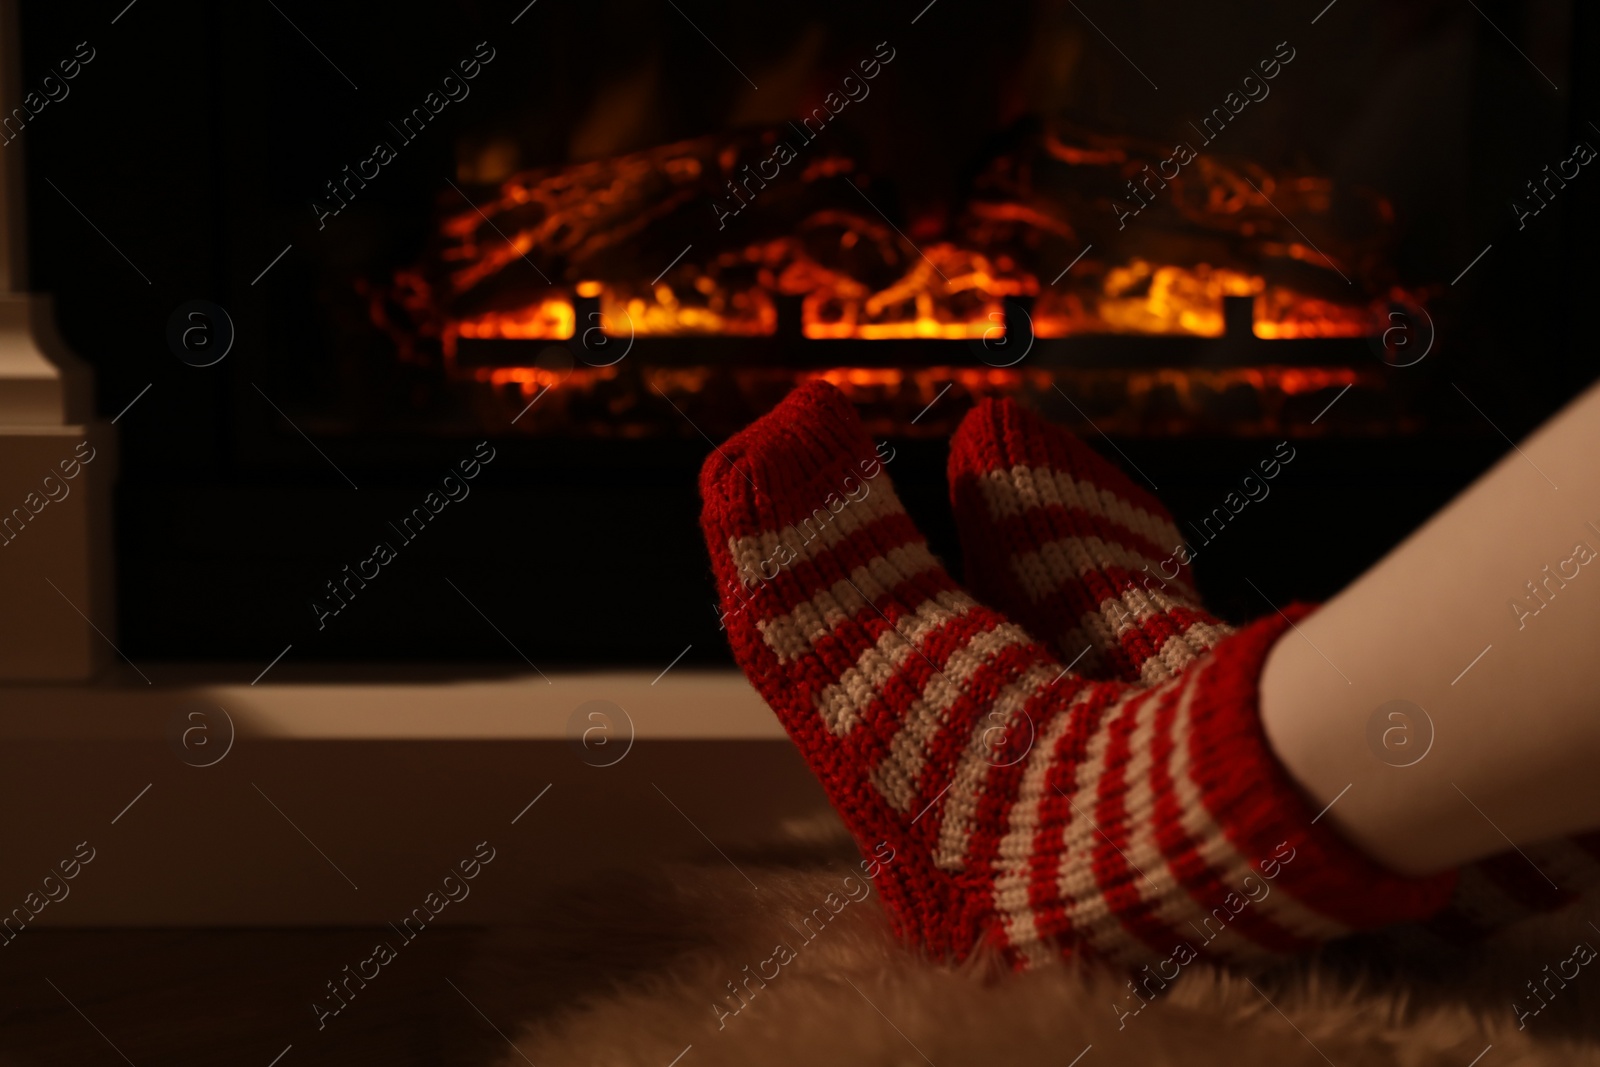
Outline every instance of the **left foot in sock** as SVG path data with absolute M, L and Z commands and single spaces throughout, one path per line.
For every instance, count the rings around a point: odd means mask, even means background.
M 1257 681 L 1267 652 L 1286 624 L 1274 617 L 1221 640 L 1201 664 L 1151 688 L 1077 676 L 1015 624 L 970 597 L 938 565 L 902 508 L 854 411 L 836 389 L 817 383 L 803 387 L 709 458 L 702 472 L 703 524 L 736 659 L 785 726 L 866 854 L 893 854 L 877 881 L 898 932 L 938 955 L 965 956 L 984 943 L 1021 965 L 1067 953 L 1136 964 L 1175 955 L 1178 944 L 1233 960 L 1294 952 L 1347 932 L 1430 915 L 1446 898 L 1454 878 L 1400 879 L 1372 863 L 1323 825 L 1272 754 L 1259 723 Z

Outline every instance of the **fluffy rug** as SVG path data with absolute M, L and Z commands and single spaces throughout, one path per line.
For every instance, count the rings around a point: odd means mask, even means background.
M 516 934 L 502 934 L 479 963 L 502 992 L 505 1014 L 523 1019 L 503 1064 L 596 1063 L 653 1067 L 764 1064 L 1045 1064 L 1074 1067 L 1240 1064 L 1496 1067 L 1600 1063 L 1600 968 L 1572 962 L 1577 943 L 1600 944 L 1588 916 L 1569 911 L 1519 931 L 1516 941 L 1453 954 L 1418 938 L 1392 936 L 1345 943 L 1267 973 L 1242 975 L 1191 963 L 1162 990 L 1151 984 L 1147 1004 L 1121 977 L 1065 965 L 1019 976 L 981 959 L 957 968 L 923 961 L 895 943 L 855 856 L 832 842 L 801 855 L 737 855 L 562 893 L 539 903 L 532 926 Z

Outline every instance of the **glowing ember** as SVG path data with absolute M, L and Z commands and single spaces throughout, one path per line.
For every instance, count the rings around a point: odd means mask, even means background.
M 1036 303 L 1032 318 L 1036 336 L 1050 338 L 1085 333 L 1172 334 L 1218 337 L 1224 334 L 1223 296 L 1255 297 L 1254 335 L 1266 339 L 1313 337 L 1363 337 L 1381 331 L 1389 304 L 1381 300 L 1366 305 L 1342 304 L 1310 297 L 1283 286 L 1268 286 L 1262 277 L 1201 264 L 1192 267 L 1156 266 L 1137 258 L 1126 265 L 1105 271 L 1103 287 L 1099 292 L 1047 290 Z
M 786 261 L 787 242 L 780 240 L 733 250 L 704 261 L 677 265 L 657 280 L 600 284 L 601 327 L 613 335 L 651 335 L 716 334 L 739 336 L 771 335 L 776 330 L 777 316 L 773 297 L 777 275 Z
M 777 132 L 699 139 L 610 159 L 517 174 L 495 186 L 471 188 L 472 207 L 452 191 L 425 260 L 386 287 L 366 286 L 373 321 L 395 338 L 403 360 L 443 363 L 454 375 L 532 396 L 549 383 L 539 368 L 470 366 L 459 357 L 462 340 L 564 340 L 596 328 L 616 337 L 711 335 L 753 337 L 777 334 L 787 306 L 806 339 L 992 339 L 1003 327 L 1006 298 L 1030 299 L 1034 334 L 1043 339 L 1092 334 L 1222 336 L 1224 297 L 1254 297 L 1255 334 L 1263 339 L 1372 336 L 1385 329 L 1390 301 L 1420 302 L 1382 270 L 1389 206 L 1377 198 L 1342 197 L 1324 178 L 1270 174 L 1256 166 L 1200 156 L 1130 223 L 1115 207 L 1161 147 L 1122 138 L 1051 128 L 992 160 L 975 178 L 970 199 L 946 220 L 910 220 L 900 230 L 869 208 L 880 192 L 850 159 L 822 151 L 801 171 L 765 187 L 739 219 L 718 229 L 711 208 L 750 161 L 766 158 Z
M 520 416 L 536 397 L 543 433 L 556 429 L 598 437 L 644 438 L 664 433 L 698 440 L 696 427 L 716 436 L 729 434 L 775 403 L 798 382 L 818 378 L 836 385 L 857 405 L 873 434 L 946 437 L 970 405 L 984 396 L 1019 396 L 1064 424 L 1126 436 L 1214 433 L 1257 435 L 1369 432 L 1392 433 L 1412 428 L 1395 406 L 1379 365 L 1358 368 L 1277 366 L 1131 370 L 1070 368 L 1030 369 L 941 364 L 923 367 L 829 367 L 804 370 L 774 366 L 645 367 L 637 378 L 613 368 L 578 367 L 566 373 L 532 368 L 470 368 L 471 378 L 488 386 L 498 424 Z M 661 422 L 659 393 L 688 415 Z M 1355 392 L 1329 412 L 1328 401 L 1350 390 Z M 533 419 L 525 417 L 517 426 L 530 433 Z M 1070 405 L 1059 390 L 1077 398 Z
M 455 338 L 516 339 L 569 339 L 574 332 L 575 314 L 571 301 L 555 297 L 545 299 L 534 305 L 510 313 L 488 312 L 474 318 L 446 320 L 443 335 L 446 353 L 455 356 Z
M 815 338 L 929 338 L 962 339 L 982 337 L 1003 320 L 1003 296 L 1034 292 L 1037 284 L 1006 257 L 993 261 L 978 253 L 942 243 L 927 246 L 910 264 L 910 269 L 898 282 L 874 293 L 844 274 L 827 279 L 833 283 L 806 293 L 802 311 L 802 326 L 805 336 Z

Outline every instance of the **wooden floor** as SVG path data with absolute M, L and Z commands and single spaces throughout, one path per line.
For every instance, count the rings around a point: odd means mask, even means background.
M 320 1028 L 313 1004 L 334 1005 L 326 984 L 370 957 L 376 944 L 401 942 L 393 928 L 164 930 L 27 929 L 0 949 L 0 1067 L 296 1067 L 325 1064 L 343 1067 L 517 1067 L 526 1062 L 508 1041 L 524 1026 L 567 1016 L 581 1002 L 614 1000 L 620 990 L 644 991 L 653 1011 L 603 1011 L 566 1041 L 567 1063 L 590 1063 L 627 1043 L 637 1064 L 639 1043 L 615 1041 L 621 1027 L 644 1029 L 664 1066 L 682 1042 L 710 1028 L 709 999 L 719 980 L 769 945 L 775 915 L 802 914 L 839 869 L 762 867 L 740 855 L 695 869 L 615 878 L 536 900 L 523 926 L 424 929 Z M 1328 1034 L 1359 1010 L 1377 1020 L 1369 1059 L 1334 1057 L 1336 1063 L 1393 1062 L 1386 1041 L 1413 1042 L 1407 1011 L 1443 1009 L 1441 1041 L 1480 1015 L 1502 1029 L 1480 1039 L 1504 1056 L 1524 1037 L 1511 1031 L 1509 1003 L 1522 995 L 1520 982 L 1572 950 L 1465 959 L 1457 964 L 1351 940 L 1286 971 L 1278 985 L 1296 998 L 1299 1023 Z M 869 984 L 885 979 L 882 945 L 888 934 L 854 912 L 863 925 L 841 929 L 819 977 L 786 979 L 788 990 L 814 989 L 812 998 L 783 994 L 808 1009 L 766 1016 L 793 1049 L 805 1049 L 809 1027 L 842 1027 L 882 1037 L 877 1006 L 832 998 L 839 972 Z M 1561 1038 L 1600 1048 L 1599 987 L 1577 982 L 1538 1022 L 1539 1047 L 1516 1063 L 1571 1063 Z M 1237 1041 L 1243 1058 L 1207 1062 L 1284 1062 L 1250 1055 L 1285 1036 L 1277 1014 L 1256 1009 L 1253 990 L 1242 1008 L 1217 985 L 1215 1012 L 1189 1008 L 1214 1040 Z M 1046 982 L 1027 985 L 1042 1016 L 1088 1019 L 1062 1010 L 1083 993 Z M 1549 917 L 1548 945 L 1569 947 L 1587 920 L 1570 912 Z M 709 1063 L 755 1063 L 737 1045 L 708 1043 L 696 1056 Z M 1452 1054 L 1404 1061 L 1462 1067 L 1472 1056 Z M 934 997 L 932 979 L 907 972 L 900 978 Z M 994 994 L 945 986 L 937 995 L 961 998 Z M 1174 1018 L 1171 1046 L 1195 1036 Z M 923 1031 L 938 1034 L 937 1009 L 922 1020 Z M 1112 1058 L 1105 1063 L 1148 1063 L 1147 1048 L 1135 1060 Z M 936 1039 L 960 1047 L 960 1035 L 948 1032 Z M 745 891 L 751 877 L 762 885 L 759 898 Z
M 554 976 L 541 973 L 538 959 L 524 959 L 513 974 L 480 950 L 487 942 L 504 943 L 504 931 L 491 940 L 482 930 L 434 928 L 422 932 L 319 1029 L 313 1002 L 335 1005 L 324 984 L 371 955 L 377 941 L 400 942 L 390 929 L 169 931 L 28 930 L 0 951 L 0 1064 L 4 1067 L 79 1067 L 231 1065 L 294 1067 L 311 1064 L 368 1065 L 482 1065 L 517 1057 L 504 1037 L 534 1006 L 549 1009 L 564 999 Z M 564 983 L 568 993 L 582 986 Z
M 0 1067 L 301 1067 L 326 1064 L 341 1067 L 487 1067 L 526 1062 L 510 1043 L 521 1027 L 548 1021 L 586 1000 L 606 998 L 621 986 L 652 980 L 690 953 L 718 946 L 725 934 L 723 896 L 679 892 L 682 881 L 701 866 L 647 866 L 643 871 L 612 871 L 605 878 L 558 881 L 525 892 L 522 923 L 477 927 L 430 925 L 408 942 L 392 927 L 293 928 L 79 929 L 29 927 L 0 947 Z M 732 865 L 780 864 L 778 870 L 853 867 L 858 857 L 829 821 L 817 842 L 708 856 L 704 868 L 733 881 Z M 381 941 L 398 950 L 337 1014 L 320 1021 L 314 1005 L 337 1006 L 327 986 L 362 968 Z M 697 1002 L 682 1019 L 685 1030 L 704 1025 L 705 1007 Z M 735 879 L 741 902 L 746 878 Z

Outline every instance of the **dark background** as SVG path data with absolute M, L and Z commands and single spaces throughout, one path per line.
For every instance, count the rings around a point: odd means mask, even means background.
M 62 334 L 95 368 L 99 414 L 110 419 L 150 382 L 154 386 L 118 424 L 123 452 L 117 511 L 120 645 L 135 660 L 216 658 L 263 664 L 292 642 L 290 660 L 518 660 L 507 639 L 541 667 L 618 662 L 661 667 L 692 642 L 686 663 L 726 661 L 697 523 L 694 472 L 709 446 L 692 434 L 645 443 L 504 439 L 483 477 L 320 633 L 308 601 L 472 449 L 472 439 L 439 434 L 416 404 L 418 370 L 400 368 L 353 298 L 355 277 L 381 278 L 417 256 L 442 189 L 495 159 L 525 167 L 621 152 L 802 112 L 884 39 L 898 52 L 864 101 L 828 130 L 886 184 L 904 229 L 936 222 L 996 137 L 1030 115 L 1066 115 L 1105 130 L 1176 139 L 1284 39 L 1299 54 L 1218 147 L 1269 165 L 1304 167 L 1383 192 L 1397 206 L 1397 265 L 1408 282 L 1439 284 L 1437 344 L 1422 367 L 1388 373 L 1428 375 L 1428 425 L 1406 438 L 1306 440 L 1267 501 L 1249 508 L 1198 558 L 1200 581 L 1227 615 L 1267 611 L 1245 576 L 1278 602 L 1331 595 L 1499 455 L 1594 376 L 1589 312 L 1600 179 L 1588 168 L 1520 233 L 1510 204 L 1525 183 L 1583 139 L 1596 145 L 1595 13 L 1578 4 L 1338 1 L 1312 24 L 1324 2 L 976 4 L 963 0 L 888 4 L 818 3 L 791 10 L 710 0 L 534 4 L 506 3 L 320 5 L 294 0 L 209 4 L 111 1 L 89 5 L 22 4 L 26 89 L 86 39 L 98 55 L 11 147 L 27 151 L 33 288 L 55 294 Z M 1182 519 L 1210 511 L 1274 444 L 1271 440 L 1119 440 Z M 231 354 L 212 368 L 186 367 L 166 346 L 168 316 L 196 297 L 225 306 L 239 331 Z M 942 445 L 908 441 L 893 473 L 940 553 L 957 558 L 944 498 Z M 465 101 L 449 105 L 416 142 L 401 147 L 384 124 L 413 108 L 481 40 L 497 50 Z M 321 232 L 310 205 L 328 179 L 368 155 L 377 138 L 396 144 L 400 156 Z M 283 409 L 357 485 L 353 489 L 256 391 Z M 696 26 L 763 87 L 755 93 Z M 1489 243 L 1494 248 L 1453 288 L 1449 282 Z M 1469 394 L 1499 428 L 1488 426 L 1449 383 Z M 447 578 L 505 633 L 499 637 Z

